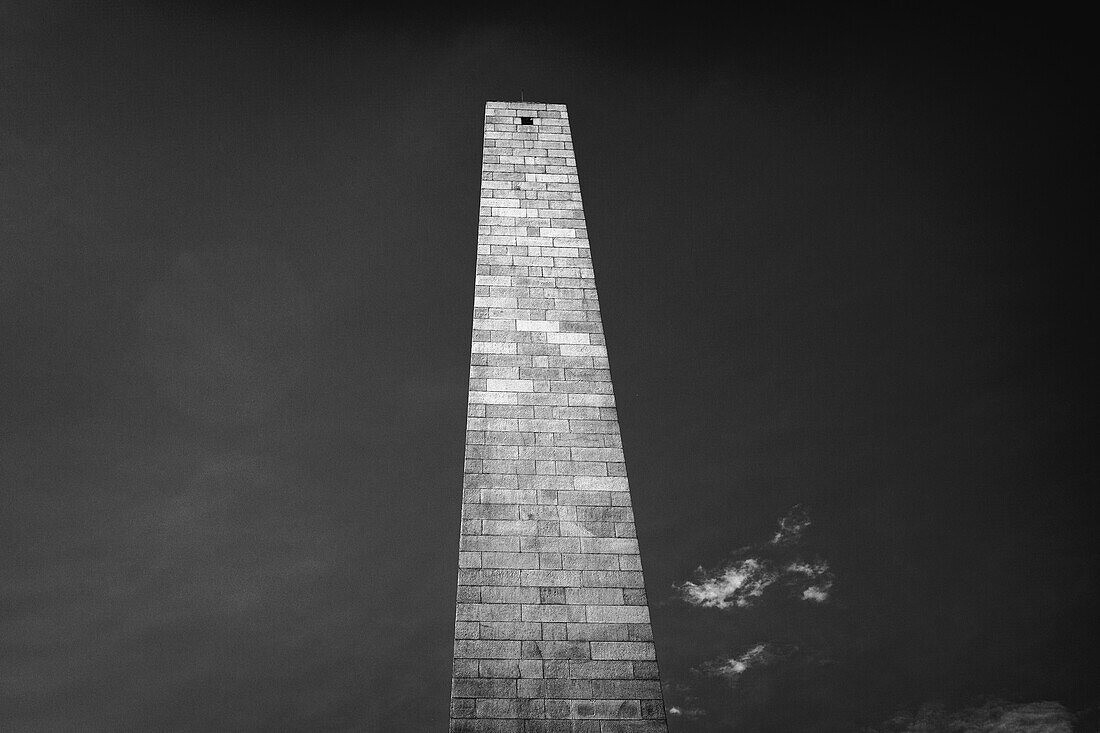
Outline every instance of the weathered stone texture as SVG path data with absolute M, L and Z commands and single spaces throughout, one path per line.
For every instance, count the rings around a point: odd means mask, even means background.
M 454 652 L 451 733 L 665 733 L 667 729 L 624 461 L 567 113 L 564 105 L 490 101 L 486 106 Z

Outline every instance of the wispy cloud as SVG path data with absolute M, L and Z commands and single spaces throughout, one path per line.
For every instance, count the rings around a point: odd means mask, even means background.
M 991 699 L 981 704 L 953 711 L 938 703 L 925 703 L 915 713 L 901 712 L 879 725 L 864 729 L 864 733 L 923 733 L 927 731 L 942 731 L 946 733 L 1072 733 L 1076 717 L 1060 703 L 1050 701 L 1022 703 L 1014 703 L 998 699 Z
M 696 569 L 695 578 L 675 586 L 683 600 L 692 605 L 707 608 L 727 609 L 732 607 L 743 608 L 750 606 L 764 595 L 765 591 L 772 587 L 787 588 L 795 599 L 823 604 L 830 598 L 834 577 L 827 562 L 820 559 L 808 561 L 796 554 L 804 532 L 811 524 L 808 514 L 801 506 L 796 506 L 777 521 L 779 528 L 771 540 L 759 546 L 740 549 L 727 563 L 708 570 L 702 566 Z
M 668 711 L 669 715 L 688 720 L 697 720 L 702 717 L 706 716 L 706 711 L 701 708 L 688 706 L 671 706 Z
M 738 657 L 709 662 L 699 667 L 698 671 L 705 675 L 721 677 L 733 682 L 752 667 L 769 663 L 774 657 L 765 643 L 755 645 Z
M 793 576 L 802 576 L 810 584 L 802 589 L 801 599 L 821 603 L 827 601 L 833 584 L 833 577 L 827 562 L 821 561 L 813 563 L 799 562 L 791 562 L 785 571 Z
M 820 603 L 828 600 L 831 582 L 827 584 L 811 586 L 803 590 L 802 596 L 802 600 L 812 601 Z
M 778 520 L 779 528 L 770 542 L 774 545 L 794 544 L 800 541 L 804 532 L 812 523 L 806 510 L 800 505 L 796 505 L 782 517 Z
M 764 590 L 778 579 L 778 575 L 767 567 L 765 563 L 755 558 L 748 558 L 731 564 L 716 571 L 706 571 L 701 567 L 697 570 L 698 582 L 687 581 L 678 586 L 684 600 L 694 605 L 724 609 L 733 605 L 745 607 L 751 604 L 754 599 L 763 595 Z

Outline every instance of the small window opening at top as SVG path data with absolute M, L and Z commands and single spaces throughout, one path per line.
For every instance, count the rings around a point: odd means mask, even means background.
M 522 125 L 533 125 L 533 117 L 520 117 L 520 121 Z

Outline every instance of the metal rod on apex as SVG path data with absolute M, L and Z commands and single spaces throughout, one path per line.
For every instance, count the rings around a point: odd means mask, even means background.
M 463 498 L 450 728 L 452 733 L 666 733 L 667 727 L 616 412 L 566 107 L 558 104 L 491 102 L 486 104 Z

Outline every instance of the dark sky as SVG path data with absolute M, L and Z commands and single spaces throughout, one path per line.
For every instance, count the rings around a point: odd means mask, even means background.
M 647 16 L 638 4 L 607 18 L 580 7 L 518 4 L 379 16 L 317 4 L 9 3 L 0 11 L 0 731 L 428 731 L 446 728 L 484 102 L 519 98 L 568 104 L 661 666 L 673 731 L 853 732 L 917 710 L 1048 702 L 1094 732 L 1100 703 L 1100 566 L 1095 445 L 1095 265 L 1096 116 L 1088 112 L 1095 62 L 1084 16 L 937 9 L 923 4 L 885 5 L 870 14 L 842 9 L 735 9 L 720 17 L 677 5 Z M 800 561 L 828 568 L 827 599 L 803 599 L 789 569 L 744 604 L 693 605 L 684 589 L 749 561 L 780 569 Z M 784 516 L 811 522 L 787 542 L 770 542 Z

